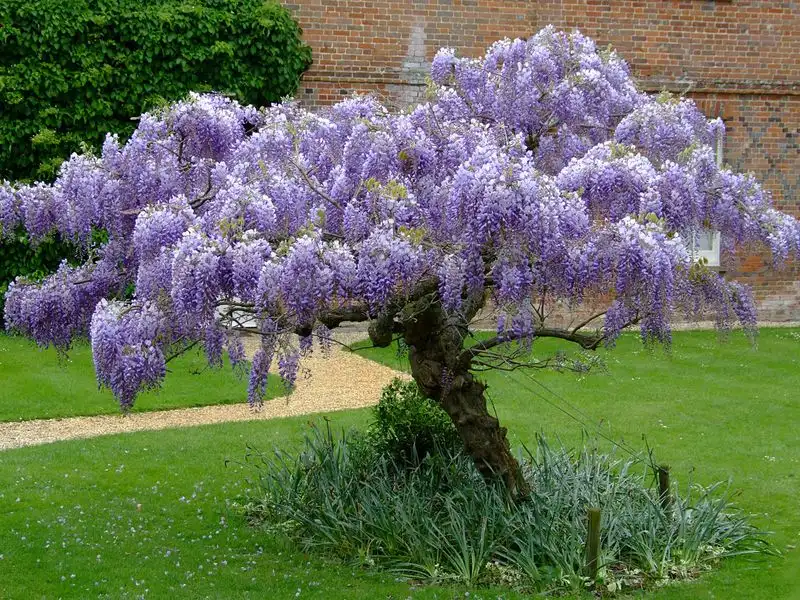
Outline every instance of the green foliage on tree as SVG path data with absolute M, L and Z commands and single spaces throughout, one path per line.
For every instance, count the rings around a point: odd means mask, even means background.
M 0 4 L 0 179 L 51 179 L 61 162 L 83 142 L 99 146 L 107 131 L 127 136 L 136 124 L 129 119 L 161 102 L 178 100 L 190 91 L 217 91 L 231 94 L 244 103 L 262 106 L 294 93 L 300 76 L 311 63 L 311 49 L 300 40 L 301 30 L 287 9 L 269 0 L 12 0 Z

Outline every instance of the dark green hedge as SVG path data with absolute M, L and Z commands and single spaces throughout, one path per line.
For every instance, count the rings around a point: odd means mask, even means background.
M 247 104 L 264 105 L 294 93 L 301 74 L 311 63 L 310 49 L 300 40 L 301 30 L 286 8 L 267 0 L 6 0 L 0 3 L 0 179 L 51 179 L 61 161 L 85 142 L 98 147 L 109 130 L 125 137 L 135 127 L 130 118 L 160 102 L 178 100 L 188 92 L 213 90 L 230 94 Z

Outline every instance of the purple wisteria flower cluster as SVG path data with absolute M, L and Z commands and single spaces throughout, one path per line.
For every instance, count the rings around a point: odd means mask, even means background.
M 273 367 L 291 385 L 315 334 L 324 338 L 346 315 L 361 311 L 375 319 L 413 298 L 420 287 L 431 290 L 446 313 L 455 315 L 474 296 L 489 293 L 502 313 L 497 330 L 509 340 L 530 340 L 546 327 L 536 304 L 546 296 L 579 305 L 587 299 L 606 298 L 604 339 L 612 342 L 624 327 L 639 322 L 644 340 L 669 342 L 671 317 L 677 312 L 714 311 L 722 328 L 737 320 L 753 328 L 756 314 L 748 290 L 692 262 L 686 241 L 700 229 L 718 229 L 729 242 L 767 244 L 778 261 L 800 253 L 800 224 L 772 208 L 769 195 L 753 178 L 718 166 L 711 146 L 722 134 L 722 123 L 707 120 L 690 100 L 639 93 L 624 61 L 577 32 L 569 34 L 548 27 L 529 39 L 497 41 L 480 60 L 458 58 L 453 50 L 442 49 L 431 64 L 432 96 L 409 110 L 392 113 L 371 97 L 351 98 L 321 112 L 309 112 L 291 102 L 259 110 L 218 95 L 198 95 L 141 117 L 136 133 L 124 144 L 110 134 L 98 156 L 71 156 L 53 184 L 0 185 L 0 235 L 23 223 L 34 240 L 55 232 L 84 243 L 94 230 L 106 230 L 108 238 L 79 269 L 65 265 L 43 282 L 18 279 L 7 292 L 6 323 L 43 344 L 66 349 L 74 336 L 90 333 L 98 381 L 112 390 L 126 410 L 141 390 L 160 384 L 168 355 L 198 341 L 214 365 L 226 350 L 238 366 L 245 361 L 237 330 L 254 327 L 263 337 L 250 368 L 250 402 L 259 402 Z M 134 297 L 123 301 L 123 290 L 132 288 Z

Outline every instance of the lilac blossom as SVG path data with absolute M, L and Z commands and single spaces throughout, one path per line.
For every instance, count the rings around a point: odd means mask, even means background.
M 19 201 L 14 187 L 7 181 L 2 181 L 0 184 L 0 238 L 10 236 L 16 229 L 18 225 L 23 221 L 20 212 Z
M 442 260 L 438 275 L 439 279 L 439 293 L 442 303 L 446 310 L 451 311 L 457 310 L 460 306 L 462 301 L 462 295 L 465 285 L 465 276 L 464 261 L 460 257 L 454 256 L 447 256 Z
M 260 405 L 266 392 L 273 353 L 272 349 L 268 347 L 262 347 L 257 349 L 253 356 L 251 365 L 248 389 L 248 401 L 251 407 Z
M 243 234 L 242 238 L 238 243 L 234 243 L 227 252 L 232 261 L 233 293 L 240 299 L 247 302 L 255 302 L 260 275 L 266 261 L 272 254 L 271 248 L 268 242 L 259 236 L 258 232 L 248 231 Z
M 161 204 L 145 208 L 137 217 L 132 236 L 132 240 L 135 253 L 139 261 L 151 260 L 161 254 L 163 248 L 172 246 L 181 239 L 182 235 L 195 221 L 195 217 L 184 197 L 178 197 L 169 204 Z
M 278 360 L 279 372 L 285 384 L 286 388 L 290 390 L 295 386 L 300 364 L 300 352 L 293 349 L 282 351 Z
M 619 123 L 614 132 L 614 139 L 624 144 L 635 146 L 637 150 L 655 162 L 662 163 L 667 160 L 675 161 L 683 151 L 694 145 L 713 145 L 719 137 L 724 136 L 724 126 L 720 119 L 709 121 L 691 100 L 678 98 L 666 94 L 642 102 Z

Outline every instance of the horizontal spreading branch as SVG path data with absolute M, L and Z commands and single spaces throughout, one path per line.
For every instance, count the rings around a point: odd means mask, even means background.
M 532 337 L 534 338 L 546 338 L 545 337 L 561 339 L 575 343 L 587 350 L 596 350 L 606 337 L 601 333 L 583 333 L 566 329 L 546 328 L 540 328 L 535 331 Z M 480 342 L 464 350 L 459 358 L 459 362 L 465 361 L 471 363 L 473 359 L 486 352 L 498 346 L 521 339 L 524 336 L 517 336 L 511 334 L 507 335 L 496 336 Z
M 367 305 L 361 303 L 327 311 L 317 317 L 318 321 L 330 329 L 337 327 L 344 322 L 364 322 L 370 320 L 369 311 Z
M 607 311 L 603 311 L 593 315 L 588 318 L 580 323 L 572 329 L 572 333 L 575 334 L 586 326 L 593 321 L 607 314 Z
M 165 358 L 165 363 L 168 363 L 182 355 L 198 345 L 199 340 L 196 340 L 184 345 L 176 350 L 170 355 Z M 180 342 L 179 340 L 176 344 Z
M 578 371 L 578 369 L 562 362 L 553 357 L 543 360 L 534 360 L 526 361 L 520 360 L 498 359 L 489 361 L 485 360 L 477 360 L 473 362 L 472 370 L 476 372 L 487 371 L 498 371 L 511 372 L 521 368 L 528 369 L 550 369 L 557 368 L 561 370 L 574 371 Z

